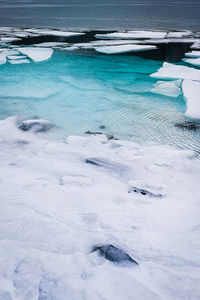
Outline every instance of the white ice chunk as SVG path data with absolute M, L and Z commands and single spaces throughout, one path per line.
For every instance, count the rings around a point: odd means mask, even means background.
M 102 39 L 127 39 L 144 38 L 163 38 L 166 36 L 166 32 L 148 31 L 130 31 L 126 32 L 117 32 L 105 34 L 96 34 L 96 37 Z
M 144 51 L 153 50 L 157 48 L 156 46 L 146 45 L 118 45 L 116 46 L 112 46 L 96 47 L 95 50 L 100 53 L 107 54 L 116 54 L 132 52 Z
M 26 56 L 16 55 L 9 55 L 8 54 L 7 59 L 12 60 L 19 60 L 25 58 L 26 58 Z
M 200 82 L 189 80 L 184 80 L 182 86 L 182 88 L 185 100 L 186 100 L 187 108 L 185 115 L 191 118 L 196 119 L 200 119 Z
M 175 65 L 170 63 L 164 62 L 162 67 L 155 73 L 151 74 L 150 76 L 154 78 L 167 79 L 187 79 L 196 80 L 200 81 L 200 70 L 180 65 Z
M 175 32 L 171 32 L 167 33 L 167 37 L 166 35 L 167 39 L 169 37 L 179 38 L 187 36 L 191 36 L 193 33 L 190 31 L 173 31 Z
M 73 46 L 69 47 L 60 48 L 62 49 L 60 50 L 70 51 L 74 51 L 79 49 L 79 47 Z
M 9 60 L 9 63 L 12 64 L 26 64 L 31 62 L 27 59 L 15 59 L 17 60 L 12 59 L 14 60 Z
M 54 30 L 50 30 L 34 29 L 28 29 L 25 31 L 33 33 L 38 33 L 42 35 L 47 35 L 58 36 L 67 37 L 78 36 L 85 35 L 85 33 L 81 32 L 74 32 L 66 31 Z
M 192 46 L 189 48 L 194 49 L 200 49 L 200 40 L 199 40 L 195 42 L 194 42 Z
M 2 37 L 1 39 L 0 37 L 0 42 L 5 42 L 6 43 L 18 41 L 20 40 L 20 38 L 12 37 Z
M 189 64 L 199 67 L 200 67 L 200 57 L 198 58 L 191 59 L 193 58 L 189 59 L 181 59 L 184 61 Z
M 64 46 L 68 44 L 69 43 L 61 42 L 44 42 L 42 43 L 35 44 L 32 46 L 37 47 L 46 47 L 48 48 L 49 46 L 49 48 L 53 47 L 51 48 L 55 47 Z
M 158 94 L 159 94 L 171 97 L 175 97 L 175 98 L 179 96 L 182 92 L 180 87 L 182 80 L 177 80 L 175 81 L 157 81 L 154 85 L 154 86 L 151 90 L 151 92 Z
M 192 51 L 184 54 L 186 55 L 184 56 L 188 57 L 192 57 L 196 58 L 200 57 L 200 51 Z
M 30 58 L 36 62 L 39 62 L 47 60 L 52 56 L 53 52 L 53 50 L 49 48 L 26 47 L 27 48 L 18 48 L 18 51 L 21 53 L 26 55 Z

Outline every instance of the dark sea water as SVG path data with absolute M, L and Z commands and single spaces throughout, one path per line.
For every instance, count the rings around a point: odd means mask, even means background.
M 103 0 L 99 1 L 95 0 L 33 0 L 0 0 L 0 26 L 49 27 L 58 28 L 81 29 L 103 29 L 107 30 L 112 29 L 163 29 L 178 30 L 183 29 L 200 30 L 200 0 L 194 0 L 190 1 L 184 0 L 180 1 L 150 0 Z

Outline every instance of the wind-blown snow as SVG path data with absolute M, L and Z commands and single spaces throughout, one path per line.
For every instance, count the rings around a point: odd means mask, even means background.
M 150 76 L 154 78 L 167 79 L 187 79 L 200 81 L 200 70 L 199 70 L 185 66 L 179 65 L 175 65 L 170 63 L 164 62 L 162 67 L 155 73 L 151 74 Z
M 53 52 L 53 50 L 49 48 L 26 47 L 27 48 L 18 48 L 18 51 L 21 53 L 26 55 L 31 59 L 36 62 L 39 62 L 47 60 L 52 56 Z
M 163 146 L 144 147 L 129 141 L 108 141 L 105 136 L 69 137 L 63 142 L 45 140 L 45 133 L 24 132 L 17 128 L 14 117 L 0 121 L 0 157 L 1 169 L 0 178 L 1 202 L 0 219 L 0 298 L 5 299 L 78 299 L 96 300 L 105 299 L 123 300 L 128 299 L 198 299 L 200 274 L 199 257 L 200 246 L 199 241 L 199 206 L 200 192 L 199 188 L 200 170 L 200 162 L 191 151 L 185 151 Z M 99 257 L 97 252 L 91 253 L 93 247 L 110 244 L 126 252 L 138 262 L 139 266 L 130 265 L 120 266 Z M 154 197 L 133 192 L 129 192 L 132 187 L 149 190 L 152 194 L 160 193 L 163 197 Z M 101 158 L 105 166 L 99 166 L 86 163 L 86 158 Z M 114 173 L 111 165 L 116 167 Z
M 185 115 L 191 118 L 196 119 L 200 119 L 200 82 L 189 80 L 184 80 L 182 86 L 184 96 L 186 101 L 187 107 L 187 109 Z
M 158 94 L 159 94 L 171 97 L 175 97 L 175 98 L 179 96 L 182 92 L 180 86 L 182 81 L 181 80 L 177 80 L 175 81 L 169 81 L 171 82 L 165 81 L 157 81 L 154 85 L 154 86 L 151 90 L 151 92 Z
M 108 46 L 98 47 L 94 48 L 97 52 L 105 54 L 116 54 L 132 52 L 142 51 L 146 51 L 153 50 L 157 48 L 156 46 L 146 45 L 137 45 L 133 44 L 135 45 L 124 45 Z

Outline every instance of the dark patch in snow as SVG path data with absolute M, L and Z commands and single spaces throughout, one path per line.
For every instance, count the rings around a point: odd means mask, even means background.
M 146 196 L 161 198 L 163 195 L 159 193 L 154 193 L 147 190 L 136 187 L 131 187 L 128 192 L 129 193 L 136 192 L 134 193 L 139 193 L 143 195 L 148 195 Z
M 96 131 L 98 132 L 89 131 L 86 131 L 85 134 L 94 135 L 104 135 L 104 133 L 100 132 Z M 110 134 L 105 134 L 105 136 L 106 136 L 108 140 L 113 140 L 111 139 L 117 140 L 119 140 L 112 135 Z
M 18 128 L 22 130 L 23 131 L 43 132 L 45 132 L 49 130 L 50 129 L 55 126 L 53 123 L 47 120 L 39 119 L 32 119 L 28 120 L 25 120 L 21 122 L 22 123 L 18 125 Z
M 137 265 L 139 264 L 132 258 L 132 257 L 122 250 L 112 245 L 104 245 L 102 246 L 95 246 L 92 251 L 93 252 L 97 251 L 108 260 L 112 262 L 119 263 L 133 263 Z

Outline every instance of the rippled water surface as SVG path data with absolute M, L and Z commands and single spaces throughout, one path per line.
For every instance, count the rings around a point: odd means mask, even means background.
M 144 144 L 171 144 L 179 147 L 198 150 L 200 145 L 200 134 L 199 129 L 194 131 L 179 128 L 174 125 L 178 122 L 184 122 L 185 103 L 182 96 L 174 98 L 151 93 L 151 89 L 156 80 L 148 76 L 162 66 L 162 62 L 144 59 L 135 56 L 112 56 L 66 53 L 57 51 L 54 54 L 51 60 L 40 63 L 32 63 L 24 65 L 2 65 L 0 75 L 0 118 L 2 119 L 8 116 L 22 114 L 48 119 L 53 121 L 58 125 L 56 129 L 50 133 L 48 137 L 65 137 L 69 135 L 82 135 L 87 131 L 99 131 L 111 134 L 120 139 L 127 139 Z

